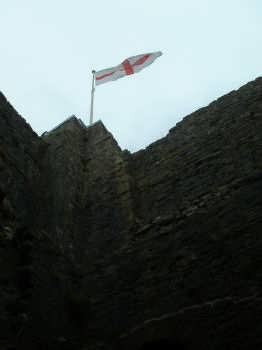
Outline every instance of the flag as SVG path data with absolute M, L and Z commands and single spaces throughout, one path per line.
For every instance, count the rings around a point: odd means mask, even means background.
M 99 71 L 95 72 L 95 78 L 96 86 L 107 82 L 116 80 L 127 75 L 130 75 L 138 72 L 155 61 L 155 59 L 162 55 L 162 52 L 158 52 L 148 53 L 127 58 L 120 65 Z

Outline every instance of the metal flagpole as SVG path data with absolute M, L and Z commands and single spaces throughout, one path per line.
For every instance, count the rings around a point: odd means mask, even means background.
M 94 100 L 95 84 L 95 72 L 97 71 L 93 70 L 92 71 L 93 76 L 92 78 L 92 82 L 91 99 L 90 116 L 90 120 L 89 125 L 92 125 L 93 123 L 93 110 Z

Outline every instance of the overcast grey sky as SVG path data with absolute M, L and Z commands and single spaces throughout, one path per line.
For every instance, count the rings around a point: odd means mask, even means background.
M 100 70 L 119 64 L 129 56 L 161 50 L 164 54 L 151 65 L 137 74 L 98 86 L 95 97 L 95 119 L 102 119 L 105 125 L 114 135 L 121 147 L 135 151 L 162 137 L 184 116 L 205 105 L 222 95 L 261 75 L 262 65 L 262 0 L 256 0 L 96 0 L 0 0 L 0 63 L 1 90 L 13 105 L 38 134 L 51 129 L 70 115 L 75 114 L 87 123 L 89 111 L 92 69 Z

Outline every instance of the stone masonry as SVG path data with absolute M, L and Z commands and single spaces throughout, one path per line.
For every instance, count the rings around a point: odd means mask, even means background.
M 188 116 L 170 130 L 167 136 L 135 154 L 122 150 L 100 120 L 88 128 L 74 116 L 41 137 L 37 136 L 26 122 L 0 93 L 0 350 L 83 350 L 116 349 L 239 350 L 262 349 L 262 79 L 261 77 Z

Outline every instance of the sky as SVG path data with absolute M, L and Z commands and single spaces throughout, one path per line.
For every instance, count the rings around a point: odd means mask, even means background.
M 99 70 L 120 64 L 126 57 L 160 50 L 164 54 L 151 65 L 138 73 L 118 80 L 97 86 L 95 94 L 94 115 L 95 120 L 101 119 L 106 127 L 115 137 L 122 149 L 128 149 L 133 152 L 143 148 L 167 134 L 168 130 L 187 115 L 261 75 L 262 67 L 262 0 L 98 0 L 0 0 L 0 89 L 15 108 L 39 135 L 50 130 L 73 113 L 88 125 L 89 117 L 92 69 Z

